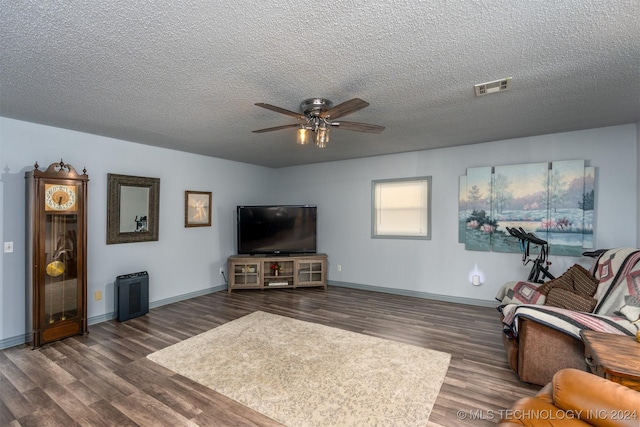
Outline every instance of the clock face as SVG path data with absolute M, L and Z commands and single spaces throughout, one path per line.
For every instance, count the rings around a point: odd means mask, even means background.
M 76 204 L 77 200 L 76 191 L 76 187 L 72 185 L 45 184 L 45 209 L 48 211 L 61 211 L 76 210 Z

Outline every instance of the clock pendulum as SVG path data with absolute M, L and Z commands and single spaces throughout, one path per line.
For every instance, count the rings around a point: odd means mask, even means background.
M 66 320 L 66 297 L 65 293 L 66 289 L 67 272 L 66 263 L 70 259 L 71 251 L 68 244 L 70 240 L 67 236 L 67 219 L 65 215 L 52 215 L 51 222 L 51 229 L 48 254 L 50 258 L 45 270 L 49 283 L 49 324 L 54 323 L 54 300 L 59 300 L 60 315 L 59 320 Z

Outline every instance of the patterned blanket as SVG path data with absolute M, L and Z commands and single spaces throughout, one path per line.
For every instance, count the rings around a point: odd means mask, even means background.
M 525 282 L 511 282 L 505 285 L 496 297 L 501 303 L 498 308 L 504 316 L 504 333 L 510 338 L 518 335 L 518 318 L 527 318 L 561 331 L 580 340 L 580 330 L 588 329 L 602 332 L 635 336 L 637 329 L 634 324 L 640 318 L 640 250 L 628 248 L 610 250 L 603 252 L 589 271 L 600 281 L 594 297 L 598 302 L 592 313 L 580 312 L 544 305 L 544 295 L 536 295 L 538 285 Z
M 624 317 L 618 316 L 606 316 L 590 313 L 577 312 L 561 308 L 541 305 L 522 305 L 510 304 L 502 308 L 502 312 L 504 316 L 504 333 L 510 338 L 517 336 L 518 318 L 525 318 L 533 320 L 537 322 L 566 333 L 580 340 L 580 330 L 587 329 L 602 332 L 635 336 L 636 330 L 635 326 Z
M 615 315 L 620 313 L 620 309 L 626 306 L 640 308 L 640 250 L 632 249 L 622 249 L 618 251 L 608 251 L 602 254 L 597 263 L 600 283 L 594 297 L 599 301 L 593 313 L 607 315 Z M 628 320 L 637 320 L 637 318 Z

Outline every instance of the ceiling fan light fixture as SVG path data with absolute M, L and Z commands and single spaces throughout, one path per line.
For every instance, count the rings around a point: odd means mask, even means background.
M 327 144 L 329 141 L 329 130 L 330 129 L 325 126 L 323 126 L 318 129 L 316 136 L 316 146 L 319 148 L 326 148 Z
M 258 103 L 254 105 L 282 114 L 293 117 L 297 120 L 301 120 L 305 123 L 290 124 L 251 131 L 255 133 L 261 133 L 294 128 L 298 129 L 296 141 L 299 145 L 305 145 L 311 142 L 311 133 L 315 133 L 315 145 L 319 148 L 325 148 L 329 141 L 329 130 L 332 126 L 351 131 L 371 133 L 379 133 L 386 129 L 382 126 L 364 123 L 345 121 L 340 122 L 332 121 L 367 107 L 370 104 L 357 97 L 335 106 L 329 100 L 322 98 L 309 98 L 302 102 L 300 106 L 301 114 L 269 104 Z
M 309 133 L 305 125 L 301 124 L 299 127 L 297 134 L 297 143 L 301 145 L 306 145 L 309 141 L 308 135 Z

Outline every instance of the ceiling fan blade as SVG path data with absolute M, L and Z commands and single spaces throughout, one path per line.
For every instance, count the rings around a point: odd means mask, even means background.
M 353 113 L 368 106 L 370 104 L 364 100 L 357 98 L 349 100 L 335 106 L 319 115 L 322 117 L 330 117 L 331 120 Z
M 295 128 L 299 127 L 299 124 L 288 124 L 290 125 L 285 125 L 274 127 L 256 130 L 252 131 L 254 133 L 261 133 L 274 131 L 291 128 Z
M 255 103 L 255 105 L 273 111 L 293 117 L 300 119 L 305 119 L 305 116 L 303 114 L 284 109 L 276 106 L 264 103 Z
M 338 121 L 340 122 L 333 123 L 332 126 L 337 126 L 338 129 L 361 132 L 372 133 L 381 133 L 386 127 L 372 124 L 346 121 Z

